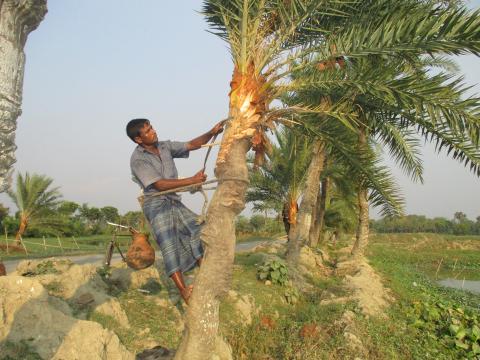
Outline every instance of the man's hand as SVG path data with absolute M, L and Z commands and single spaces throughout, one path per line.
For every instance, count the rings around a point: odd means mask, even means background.
M 205 181 L 207 179 L 207 175 L 204 172 L 204 170 L 201 170 L 198 172 L 193 176 L 192 175 L 193 184 L 201 183 Z
M 223 133 L 224 124 L 225 126 L 225 121 L 220 121 L 210 130 L 210 134 L 213 136 L 221 133 L 222 131 Z

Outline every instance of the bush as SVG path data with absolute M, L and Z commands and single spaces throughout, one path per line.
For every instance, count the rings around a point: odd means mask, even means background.
M 288 278 L 288 271 L 286 266 L 283 262 L 276 260 L 269 260 L 260 265 L 257 269 L 257 278 L 262 281 L 269 280 L 274 284 L 277 284 L 283 286 L 287 284 Z

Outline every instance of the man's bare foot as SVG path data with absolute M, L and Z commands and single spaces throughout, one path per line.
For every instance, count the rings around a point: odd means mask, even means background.
M 188 305 L 189 301 L 190 298 L 193 290 L 193 285 L 190 285 L 184 288 L 185 289 L 180 290 L 181 295 L 187 305 Z

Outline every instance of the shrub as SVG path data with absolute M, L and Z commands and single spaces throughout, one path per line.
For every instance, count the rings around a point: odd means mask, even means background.
M 286 265 L 282 262 L 278 260 L 267 260 L 261 265 L 257 268 L 257 278 L 262 281 L 269 280 L 274 284 L 277 284 L 283 286 L 287 284 L 288 278 L 288 271 Z

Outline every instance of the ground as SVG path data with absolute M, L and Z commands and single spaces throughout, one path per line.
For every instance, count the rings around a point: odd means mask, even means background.
M 281 242 L 268 242 L 250 252 L 236 254 L 232 287 L 221 307 L 221 333 L 230 345 L 234 359 L 450 359 L 475 358 L 480 336 L 480 296 L 463 291 L 438 287 L 436 278 L 454 277 L 480 280 L 480 238 L 417 234 L 372 235 L 366 258 L 352 263 L 346 255 L 352 242 L 352 236 L 345 236 L 333 247 L 328 245 L 320 250 L 304 250 L 301 267 L 301 281 L 295 284 L 281 274 L 284 248 Z M 60 309 L 69 316 L 64 320 L 77 326 L 89 326 L 90 322 L 102 325 L 96 331 L 108 337 L 110 347 L 129 359 L 143 350 L 157 346 L 173 349 L 178 345 L 182 334 L 184 306 L 172 285 L 155 268 L 136 273 L 120 265 L 106 272 L 106 269 L 44 261 L 20 266 L 23 277 L 45 289 L 52 311 Z M 37 338 L 0 337 L 0 359 L 39 359 L 43 354 L 36 348 Z M 258 268 L 267 262 L 270 273 L 269 279 L 258 280 Z

